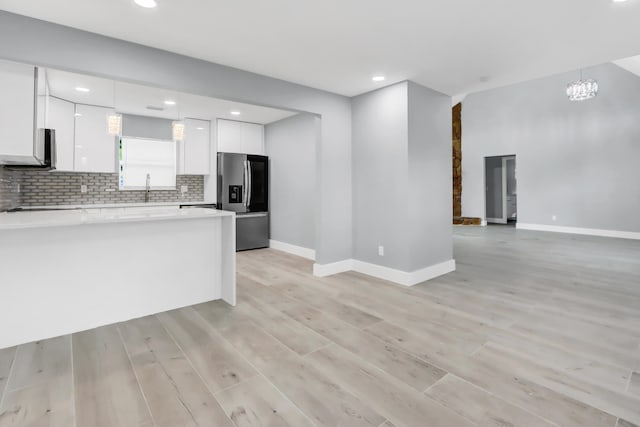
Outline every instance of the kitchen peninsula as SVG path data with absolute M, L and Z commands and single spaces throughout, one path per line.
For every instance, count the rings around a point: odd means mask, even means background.
M 176 207 L 163 207 L 83 209 L 48 211 L 29 211 L 0 213 L 0 262 L 3 273 L 0 285 L 5 304 L 0 314 L 0 348 L 71 333 L 207 301 L 221 299 L 235 306 L 235 213 L 209 209 L 180 209 Z

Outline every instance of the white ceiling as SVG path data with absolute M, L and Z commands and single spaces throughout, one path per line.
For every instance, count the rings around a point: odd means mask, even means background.
M 615 61 L 614 63 L 623 68 L 639 76 L 640 76 L 640 55 L 632 57 Z
M 156 88 L 120 82 L 57 70 L 47 69 L 46 73 L 51 95 L 77 103 L 101 106 L 114 107 L 118 113 L 132 114 L 170 119 L 195 118 L 210 120 L 217 118 L 224 118 L 263 124 L 269 123 L 297 114 L 293 112 L 183 93 Z M 78 92 L 75 87 L 83 87 L 91 90 L 88 92 Z M 165 100 L 175 101 L 175 105 L 171 106 L 163 104 Z M 151 110 L 147 106 L 163 108 L 163 111 Z M 242 113 L 238 116 L 232 115 L 230 111 L 237 111 Z
M 470 92 L 517 82 L 640 54 L 640 0 L 615 3 L 610 0 L 338 0 L 159 0 L 156 9 L 142 9 L 130 0 L 68 0 L 46 1 L 0 0 L 1 9 L 131 41 L 347 95 L 359 94 L 380 86 L 371 81 L 371 76 L 380 73 L 387 75 L 386 84 L 409 79 L 451 95 Z

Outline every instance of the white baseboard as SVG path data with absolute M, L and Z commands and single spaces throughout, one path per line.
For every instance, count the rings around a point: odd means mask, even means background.
M 354 271 L 371 276 L 396 283 L 406 286 L 411 286 L 451 272 L 455 270 L 455 260 L 450 260 L 437 264 L 412 272 L 407 272 L 357 260 L 350 259 L 326 265 L 314 264 L 314 275 L 320 277 L 324 277 L 348 271 Z
M 481 226 L 486 227 L 488 225 L 487 220 L 481 220 Z
M 539 231 L 553 232 L 584 235 L 619 238 L 627 239 L 640 240 L 640 232 L 633 232 L 613 230 L 609 230 L 584 228 L 557 226 L 538 224 L 516 223 L 516 229 Z
M 353 260 L 351 259 L 341 261 L 337 262 L 328 264 L 320 264 L 314 263 L 313 270 L 313 274 L 318 277 L 325 277 L 340 273 L 349 271 L 353 270 Z
M 294 245 L 287 243 L 274 240 L 269 240 L 269 247 L 278 250 L 312 260 L 315 260 L 315 250 Z

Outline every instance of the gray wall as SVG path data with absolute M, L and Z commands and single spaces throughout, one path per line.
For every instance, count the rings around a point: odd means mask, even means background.
M 354 174 L 353 178 L 354 244 L 354 259 L 402 270 L 409 271 L 409 252 L 407 222 L 409 189 L 408 182 L 408 83 L 404 82 L 358 96 L 352 99 L 353 159 Z M 378 256 L 378 245 L 383 245 L 385 249 L 385 257 Z
M 567 73 L 511 86 L 470 95 L 464 100 L 462 110 L 463 146 L 463 192 L 462 207 L 464 216 L 484 217 L 483 157 L 510 154 L 517 154 L 518 221 L 526 223 L 639 232 L 640 192 L 636 184 L 640 181 L 640 78 L 612 64 L 605 64 L 583 70 L 585 77 L 598 79 L 601 93 L 594 99 L 582 102 L 570 102 L 564 93 L 567 83 L 579 79 L 579 72 Z
M 0 11 L 0 40 L 11 40 L 11 43 L 0 43 L 0 58 L 45 66 L 71 71 L 202 95 L 272 107 L 316 113 L 321 115 L 321 142 L 316 148 L 317 195 L 315 225 L 317 262 L 323 264 L 351 258 L 352 252 L 351 123 L 349 98 L 276 79 L 144 46 Z
M 411 82 L 404 82 L 352 98 L 352 113 L 354 174 L 354 259 L 410 272 L 452 259 L 451 212 L 452 183 L 451 166 L 451 98 Z M 384 257 L 378 256 L 378 244 L 385 247 Z
M 122 116 L 122 136 L 165 140 L 173 140 L 172 120 L 153 117 L 124 114 Z
M 408 92 L 409 112 L 409 206 L 408 231 L 411 244 L 410 263 L 409 270 L 415 270 L 453 259 L 452 234 L 452 114 L 450 97 L 409 81 Z
M 301 114 L 265 125 L 265 148 L 270 160 L 270 239 L 310 249 L 315 249 L 315 235 L 314 230 L 316 202 L 316 146 L 320 137 L 319 133 L 320 119 L 316 116 L 309 114 Z

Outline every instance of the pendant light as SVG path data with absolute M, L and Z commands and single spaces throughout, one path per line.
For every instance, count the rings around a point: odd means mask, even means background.
M 113 136 L 120 136 L 122 131 L 122 116 L 114 111 L 114 113 L 108 116 L 107 121 L 108 133 Z M 116 105 L 116 83 L 117 82 L 113 81 L 113 107 L 115 111 Z
M 599 89 L 598 84 L 596 80 L 590 79 L 584 80 L 582 74 L 582 69 L 580 72 L 580 80 L 571 83 L 567 86 L 566 93 L 568 97 L 571 101 L 582 101 L 591 99 L 596 97 Z
M 180 101 L 180 97 L 178 97 L 178 120 L 172 123 L 172 133 L 174 141 L 183 141 L 184 137 L 184 130 L 185 128 L 184 123 L 181 119 L 180 111 L 181 109 Z

